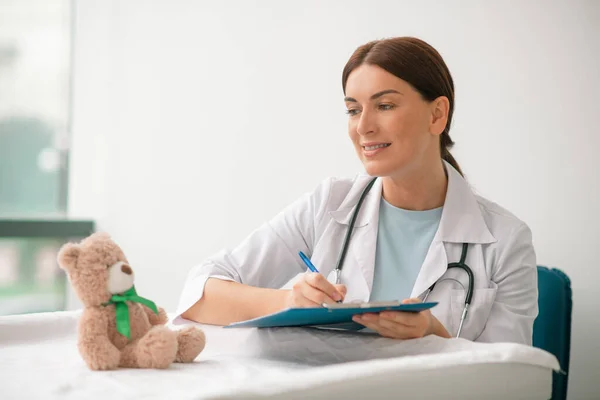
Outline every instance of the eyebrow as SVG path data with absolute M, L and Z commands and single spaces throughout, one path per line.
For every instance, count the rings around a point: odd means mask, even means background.
M 392 89 L 388 89 L 376 93 L 371 96 L 369 100 L 373 100 L 382 96 L 386 94 L 392 93 L 404 95 L 402 93 L 396 90 Z M 357 102 L 357 100 L 351 97 L 345 97 L 344 100 L 346 102 Z

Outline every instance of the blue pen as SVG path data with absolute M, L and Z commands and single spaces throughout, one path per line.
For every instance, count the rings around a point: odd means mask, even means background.
M 319 271 L 317 269 L 308 258 L 301 250 L 299 253 L 299 255 L 305 264 L 307 265 L 308 269 L 315 273 L 319 273 Z M 341 300 L 338 300 L 337 303 L 341 303 Z
M 303 261 L 312 272 L 319 273 L 319 272 L 317 269 L 306 256 L 301 250 L 299 253 L 299 255 Z

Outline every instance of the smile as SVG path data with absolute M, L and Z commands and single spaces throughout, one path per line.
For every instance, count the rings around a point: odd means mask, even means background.
M 383 144 L 379 144 L 371 146 L 363 146 L 363 149 L 368 150 L 366 151 L 375 150 L 379 148 L 382 148 L 387 147 L 391 145 L 391 143 L 381 143 Z

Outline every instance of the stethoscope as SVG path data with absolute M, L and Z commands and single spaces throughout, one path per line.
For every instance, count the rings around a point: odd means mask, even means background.
M 335 271 L 335 280 L 336 284 L 340 284 L 341 280 L 341 272 L 351 236 L 356 219 L 363 201 L 367 194 L 370 190 L 377 178 L 373 178 L 363 191 L 360 197 L 351 219 L 350 224 L 346 233 L 344 243 L 341 249 Z M 463 243 L 460 261 L 448 264 L 447 268 L 459 268 L 464 270 L 468 276 L 468 286 L 465 299 L 464 308 L 461 317 L 459 328 L 456 337 L 459 337 L 465 320 L 468 313 L 469 306 L 471 302 L 473 291 L 473 275 L 472 271 L 465 262 L 468 248 L 468 243 Z M 437 283 L 436 281 L 428 290 L 423 300 L 424 303 Z

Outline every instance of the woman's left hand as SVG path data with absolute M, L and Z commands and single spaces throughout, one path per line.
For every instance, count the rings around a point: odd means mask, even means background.
M 396 311 L 385 311 L 378 313 L 368 313 L 354 316 L 352 320 L 358 323 L 377 332 L 384 337 L 399 339 L 405 339 L 420 338 L 431 334 L 435 334 L 442 337 L 450 338 L 450 335 L 440 322 L 434 317 L 429 309 L 417 313 Z M 413 298 L 402 300 L 403 304 L 421 303 L 420 299 Z

